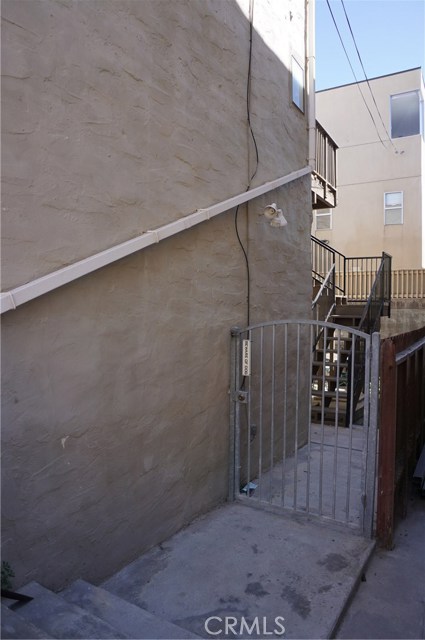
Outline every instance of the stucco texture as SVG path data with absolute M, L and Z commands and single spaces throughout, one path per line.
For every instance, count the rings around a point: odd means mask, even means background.
M 246 101 L 250 36 L 246 12 L 249 2 L 206 0 L 90 0 L 83 2 L 76 0 L 6 0 L 2 4 L 2 55 L 3 185 L 2 202 L 3 249 L 2 290 L 19 285 L 192 212 L 245 191 L 256 157 L 251 140 L 249 167 Z M 301 49 L 298 55 L 304 56 L 304 2 L 293 1 L 284 6 L 275 0 L 257 3 L 255 19 L 263 33 L 253 30 L 251 100 L 251 119 L 262 158 L 253 186 L 306 166 L 307 156 L 304 115 L 291 105 L 289 68 L 290 52 Z
M 2 325 L 2 496 L 3 556 L 16 572 L 16 588 L 32 578 L 57 589 L 79 576 L 97 583 L 228 496 L 230 327 L 247 323 L 247 268 L 236 234 L 234 209 L 4 314 Z M 248 3 L 178 0 L 171 2 L 36 0 L 17 2 L 3 2 L 4 98 L 4 287 L 15 286 L 154 227 L 245 190 L 254 159 L 246 119 L 246 86 L 249 45 Z M 311 213 L 309 176 L 239 207 L 237 227 L 250 264 L 250 322 L 275 318 L 308 318 L 311 304 L 310 240 Z M 276 0 L 256 4 L 257 17 L 269 26 L 266 39 L 254 30 L 252 123 L 255 127 L 260 161 L 254 185 L 304 167 L 307 156 L 306 117 L 290 103 L 288 68 L 270 46 L 287 32 L 286 56 L 290 56 L 290 25 L 297 25 L 294 38 L 299 42 L 304 2 L 291 1 L 292 14 Z M 287 227 L 273 230 L 261 213 L 269 202 L 278 202 L 288 221 Z

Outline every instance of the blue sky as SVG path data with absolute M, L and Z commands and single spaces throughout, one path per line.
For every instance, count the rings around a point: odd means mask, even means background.
M 368 78 L 384 75 L 420 66 L 425 74 L 425 0 L 343 0 L 346 10 Z M 330 13 L 326 0 L 316 0 L 316 90 L 347 84 L 355 81 Z M 359 81 L 365 79 L 352 39 L 344 12 L 341 0 L 329 0 L 330 5 L 356 75 Z

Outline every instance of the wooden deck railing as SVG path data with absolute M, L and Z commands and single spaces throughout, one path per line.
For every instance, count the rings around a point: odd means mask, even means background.
M 425 299 L 425 269 L 400 269 L 391 271 L 391 298 L 394 300 L 407 299 Z M 349 301 L 364 301 L 367 297 L 377 272 L 376 266 L 374 264 L 372 269 L 347 270 L 345 274 L 341 271 L 337 272 L 335 276 L 336 285 L 343 289 L 342 283 L 345 282 L 345 293 Z
M 392 271 L 392 295 L 393 299 L 425 299 L 425 269 L 401 269 Z
M 334 141 L 320 124 L 316 120 L 316 166 L 312 174 L 313 209 L 315 209 L 335 207 L 337 202 L 337 151 L 338 147 Z
M 390 337 L 381 341 L 380 387 L 381 391 L 380 405 L 377 513 L 377 538 L 381 545 L 391 549 L 393 543 L 393 536 L 396 518 L 406 516 L 408 500 L 408 491 L 415 466 L 425 442 L 425 326 L 418 330 Z

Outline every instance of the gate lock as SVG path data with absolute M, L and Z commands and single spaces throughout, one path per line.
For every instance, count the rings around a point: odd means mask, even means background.
M 234 400 L 242 404 L 247 404 L 248 398 L 248 392 L 246 391 L 240 390 L 236 392 L 235 393 Z

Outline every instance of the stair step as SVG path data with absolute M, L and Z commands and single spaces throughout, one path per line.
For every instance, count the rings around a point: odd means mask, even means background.
M 122 632 L 128 637 L 135 639 L 175 639 L 198 638 L 198 636 L 168 621 L 164 620 L 100 587 L 96 587 L 82 580 L 77 580 L 60 594 L 66 601 L 78 606 L 105 621 Z
M 311 394 L 313 398 L 314 397 L 322 398 L 322 396 L 326 398 L 332 397 L 333 398 L 337 397 L 337 392 L 335 391 L 326 391 L 322 392 L 321 390 L 312 390 Z M 342 402 L 343 399 L 345 401 L 347 397 L 347 392 L 344 388 L 344 390 L 339 390 L 338 392 L 338 396 Z
M 313 366 L 318 366 L 335 367 L 335 369 L 338 365 L 337 361 L 334 362 L 330 361 L 317 361 L 315 360 L 311 362 Z M 343 371 L 347 370 L 349 362 L 345 361 L 346 362 L 339 362 L 339 367 L 341 371 Z
M 327 353 L 337 353 L 347 355 L 351 353 L 352 349 L 341 349 L 327 348 L 329 347 L 325 348 L 327 349 L 319 348 L 316 349 L 316 353 L 320 354 Z
M 52 636 L 48 635 L 45 631 L 40 629 L 33 624 L 22 618 L 19 613 L 2 604 L 1 607 L 1 638 L 7 640 L 15 640 L 30 639 L 35 640 L 39 639 L 44 640 L 49 640 Z
M 103 639 L 117 639 L 129 637 L 102 620 L 81 608 L 68 602 L 59 595 L 54 593 L 35 582 L 31 582 L 21 589 L 26 594 L 32 596 L 34 600 L 16 607 L 15 611 L 28 622 L 43 630 L 51 637 L 57 639 Z
M 341 379 L 341 375 L 339 378 L 336 376 L 325 375 L 325 379 L 324 377 L 325 382 L 335 382 Z M 323 381 L 323 374 L 321 371 L 320 373 L 312 374 L 312 380 Z M 341 383 L 345 381 L 343 380 L 342 379 Z

